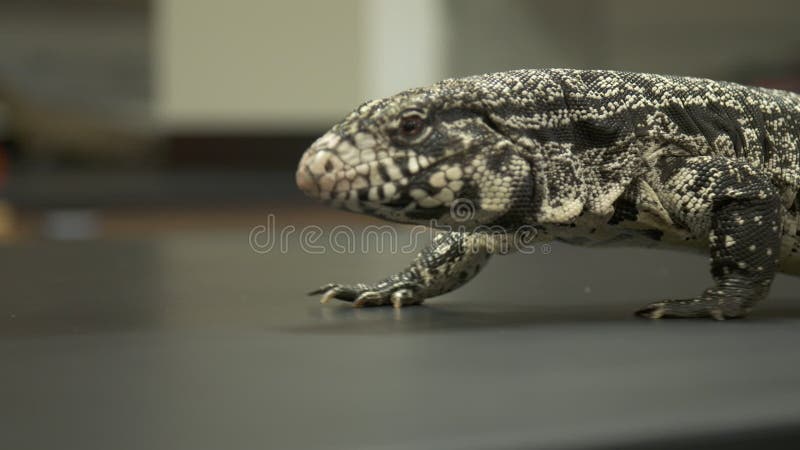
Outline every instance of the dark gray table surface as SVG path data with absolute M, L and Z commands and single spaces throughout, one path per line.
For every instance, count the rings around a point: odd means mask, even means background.
M 342 303 L 323 305 L 302 293 L 325 282 L 373 280 L 403 266 L 410 254 L 305 254 L 291 238 L 288 250 L 260 254 L 251 250 L 247 231 L 224 233 L 198 233 L 137 239 L 58 243 L 37 242 L 0 246 L 0 449 L 259 449 L 680 448 L 741 448 L 769 441 L 774 449 L 798 437 L 800 418 L 800 282 L 780 276 L 769 299 L 749 319 L 736 321 L 643 321 L 630 313 L 648 300 L 697 294 L 708 283 L 706 257 L 640 249 L 589 250 L 554 244 L 549 254 L 500 256 L 469 286 L 418 307 L 355 310 Z

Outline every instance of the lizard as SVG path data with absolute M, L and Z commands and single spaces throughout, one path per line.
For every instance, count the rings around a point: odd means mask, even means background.
M 373 284 L 328 284 L 310 293 L 325 302 L 338 298 L 357 306 L 412 305 L 458 288 L 474 277 L 494 254 L 511 252 L 521 244 L 497 245 L 520 229 L 530 228 L 526 242 L 551 240 L 586 246 L 639 245 L 699 251 L 709 255 L 712 286 L 693 298 L 669 298 L 650 303 L 635 311 L 638 316 L 654 319 L 665 317 L 729 319 L 746 316 L 768 293 L 776 272 L 799 274 L 800 220 L 800 94 L 701 78 L 605 70 L 525 69 L 450 79 L 363 103 L 318 139 L 303 154 L 295 176 L 298 187 L 308 195 L 339 208 L 401 223 L 426 224 L 445 229 L 405 269 Z M 465 218 L 452 214 L 459 201 L 473 208 Z

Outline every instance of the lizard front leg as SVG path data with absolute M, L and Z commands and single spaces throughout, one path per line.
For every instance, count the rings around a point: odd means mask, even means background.
M 663 182 L 661 196 L 671 215 L 698 235 L 707 231 L 711 260 L 711 274 L 716 284 L 695 298 L 667 300 L 651 304 L 637 311 L 638 315 L 649 318 L 674 317 L 712 317 L 718 320 L 745 316 L 758 301 L 766 297 L 775 274 L 779 257 L 781 229 L 781 202 L 775 188 L 763 174 L 741 162 L 707 157 L 694 157 L 681 162 L 670 161 L 662 173 Z
M 350 302 L 356 307 L 386 305 L 390 304 L 397 308 L 407 305 L 420 304 L 427 298 L 443 294 L 459 287 L 475 276 L 486 265 L 492 250 L 485 237 L 474 233 L 450 232 L 437 235 L 431 244 L 416 256 L 411 265 L 401 271 L 373 284 L 344 285 L 337 283 L 330 283 L 308 294 L 311 295 L 322 294 L 321 302 L 325 303 L 334 298 Z

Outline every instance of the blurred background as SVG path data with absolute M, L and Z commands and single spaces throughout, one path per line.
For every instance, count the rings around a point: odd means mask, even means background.
M 498 257 L 466 287 L 412 308 L 352 308 L 340 302 L 322 305 L 304 293 L 327 282 L 370 282 L 406 266 L 413 255 L 376 250 L 308 252 L 298 234 L 302 226 L 350 225 L 354 229 L 380 221 L 326 208 L 306 198 L 295 188 L 294 171 L 304 148 L 363 101 L 445 78 L 520 68 L 599 68 L 698 76 L 800 91 L 800 2 L 793 0 L 490 0 L 0 0 L 0 449 L 160 449 L 281 448 L 477 449 L 795 448 L 800 435 L 799 279 L 778 276 L 768 300 L 746 320 L 720 324 L 703 321 L 641 321 L 631 312 L 654 299 L 692 297 L 709 285 L 708 264 L 705 256 L 644 249 L 584 249 L 555 243 L 532 254 Z M 391 225 L 402 243 L 410 243 L 408 227 Z
M 485 1 L 414 0 L 399 2 L 373 0 L 314 1 L 204 0 L 1 0 L 0 5 L 0 149 L 3 239 L 80 238 L 210 226 L 239 226 L 250 224 L 269 206 L 313 207 L 297 193 L 291 176 L 300 155 L 310 142 L 362 101 L 450 77 L 511 69 L 548 67 L 603 68 L 700 76 L 789 89 L 800 89 L 800 7 L 791 0 L 734 2 L 677 0 L 658 4 L 631 0 Z

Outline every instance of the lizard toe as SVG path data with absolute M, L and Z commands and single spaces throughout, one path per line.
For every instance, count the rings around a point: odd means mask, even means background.
M 636 311 L 635 314 L 640 317 L 651 319 L 672 318 L 711 318 L 720 321 L 728 319 L 744 317 L 750 309 L 742 307 L 740 302 L 735 299 L 726 299 L 722 300 L 717 298 L 697 297 L 699 298 L 681 299 L 673 299 L 652 303 Z
M 650 319 L 660 319 L 664 316 L 665 310 L 662 304 L 664 302 L 658 302 L 646 306 L 635 311 L 635 315 L 639 317 Z

